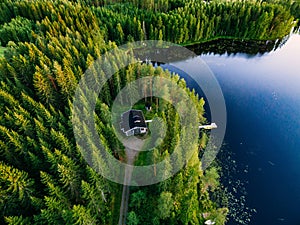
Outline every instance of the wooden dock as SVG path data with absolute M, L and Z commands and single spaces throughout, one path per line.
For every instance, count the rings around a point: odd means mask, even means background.
M 216 123 L 212 123 L 209 125 L 201 125 L 200 124 L 199 129 L 206 129 L 207 130 L 216 129 L 217 127 Z

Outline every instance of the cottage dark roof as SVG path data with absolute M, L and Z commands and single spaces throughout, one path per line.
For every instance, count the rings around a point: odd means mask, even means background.
M 140 110 L 130 110 L 122 114 L 122 120 L 120 124 L 122 130 L 125 132 L 136 127 L 142 127 L 147 128 L 144 116 L 142 111 Z

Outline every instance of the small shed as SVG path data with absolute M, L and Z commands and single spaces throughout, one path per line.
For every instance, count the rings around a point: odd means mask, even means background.
M 124 112 L 121 116 L 120 128 L 126 135 L 127 136 L 131 136 L 136 135 L 143 134 L 147 133 L 148 128 L 147 127 L 143 113 L 141 110 L 131 110 Z

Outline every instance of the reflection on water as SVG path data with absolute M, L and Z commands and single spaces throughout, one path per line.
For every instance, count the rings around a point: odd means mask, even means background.
M 266 41 L 256 41 L 244 40 L 222 39 L 214 40 L 207 43 L 197 45 L 189 46 L 187 47 L 198 55 L 200 55 L 209 53 L 220 54 L 218 55 L 227 54 L 236 54 L 245 53 L 246 57 L 250 58 L 259 54 L 263 54 L 264 53 L 273 51 L 285 44 L 287 38 L 283 38 L 282 40 Z
M 282 224 L 300 224 L 300 217 L 297 209 L 300 202 L 300 150 L 300 75 L 299 70 L 300 48 L 300 35 L 292 35 L 284 46 L 267 54 L 249 58 L 242 54 L 232 55 L 215 55 L 209 54 L 200 56 L 211 68 L 221 85 L 224 95 L 228 112 L 228 126 L 226 138 L 230 151 L 234 152 L 238 162 L 239 172 L 235 174 L 237 180 L 241 179 L 248 182 L 246 186 L 248 206 L 257 210 L 251 219 L 250 224 L 256 225 L 267 224 L 277 225 Z M 229 224 L 236 224 L 235 221 Z
M 204 53 L 200 56 L 209 66 L 214 73 L 220 84 L 225 98 L 228 116 L 228 123 L 225 140 L 226 146 L 225 153 L 221 154 L 220 158 L 230 156 L 232 160 L 224 160 L 226 168 L 230 168 L 227 172 L 228 179 L 225 183 L 228 189 L 237 190 L 236 194 L 245 196 L 245 213 L 249 208 L 253 215 L 248 222 L 246 217 L 239 216 L 244 222 L 243 224 L 256 225 L 268 224 L 272 225 L 291 224 L 295 225 L 300 224 L 300 217 L 298 207 L 300 203 L 300 74 L 300 35 L 292 35 L 284 44 L 280 43 L 275 49 L 263 54 L 250 55 L 245 53 L 223 54 Z M 237 181 L 243 183 L 247 196 L 238 191 Z M 188 59 L 189 66 L 198 67 L 193 63 L 193 59 Z M 237 221 L 230 220 L 230 225 L 242 224 Z M 205 47 L 211 51 L 218 45 L 214 42 L 213 47 Z M 233 166 L 232 156 L 236 165 L 235 171 L 230 170 Z M 222 53 L 222 48 L 217 48 L 216 53 Z

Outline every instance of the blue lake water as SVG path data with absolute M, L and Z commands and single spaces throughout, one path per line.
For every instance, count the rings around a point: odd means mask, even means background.
M 207 54 L 198 56 L 205 61 L 212 71 L 217 79 L 223 92 L 227 109 L 227 126 L 225 138 L 226 150 L 233 153 L 237 168 L 231 175 L 237 180 L 241 180 L 247 193 L 245 205 L 253 209 L 257 212 L 253 212 L 249 222 L 244 224 L 257 225 L 280 225 L 287 224 L 300 225 L 300 35 L 292 35 L 282 47 L 272 52 L 251 56 L 246 54 L 224 55 Z M 240 223 L 232 220 L 228 224 L 232 225 Z

